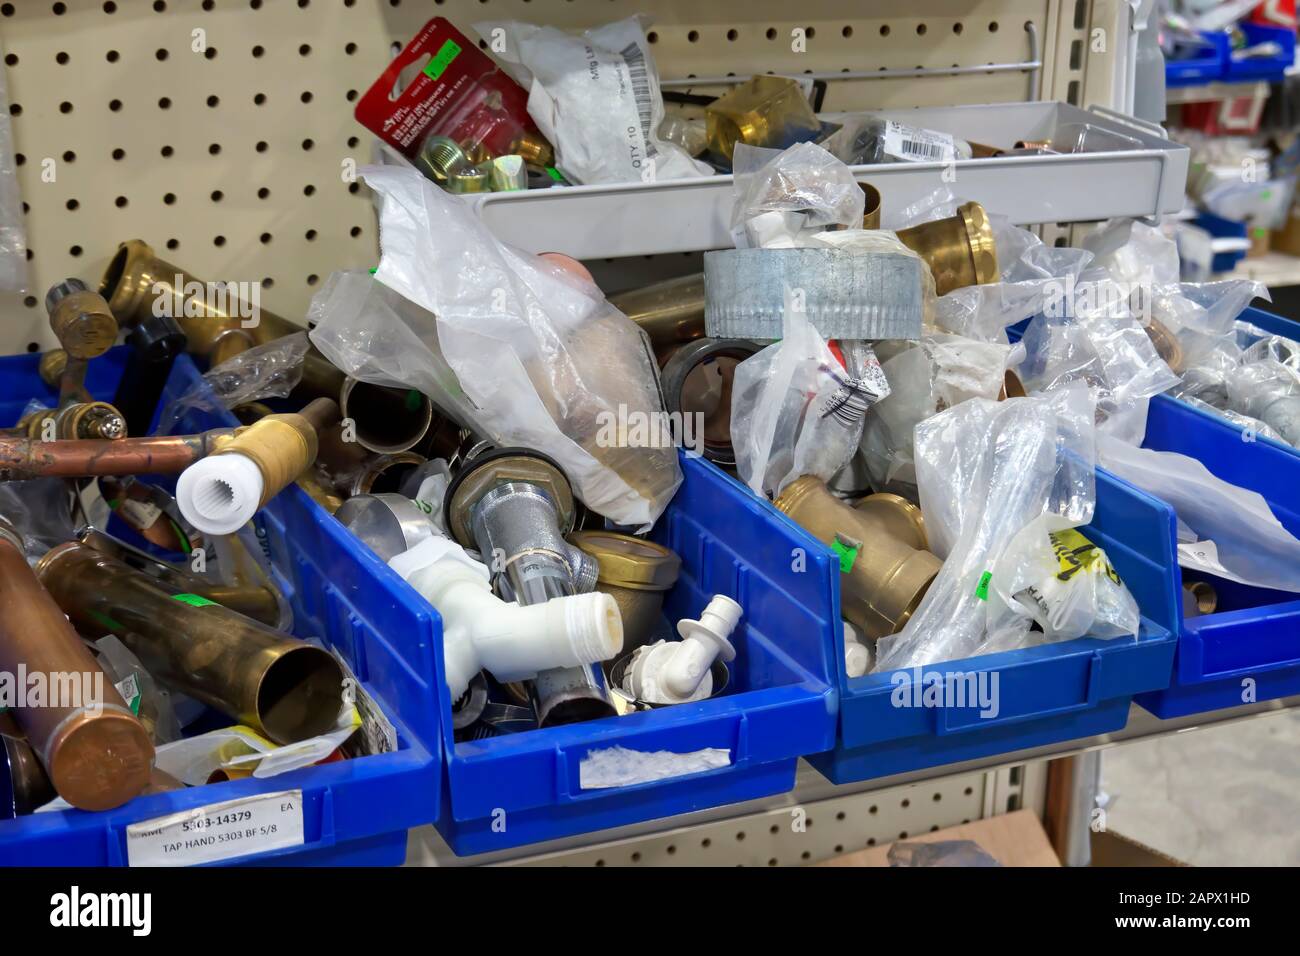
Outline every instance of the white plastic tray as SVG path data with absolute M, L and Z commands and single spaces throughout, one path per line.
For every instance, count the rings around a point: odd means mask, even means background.
M 976 159 L 956 163 L 955 182 L 944 182 L 944 163 L 905 163 L 853 167 L 856 177 L 873 183 L 882 194 L 885 213 L 909 205 L 946 184 L 958 198 L 975 200 L 1020 224 L 1102 220 L 1117 216 L 1141 217 L 1179 211 L 1183 204 L 1189 150 L 1163 137 L 1159 128 L 1101 108 L 1085 110 L 1056 101 L 878 111 L 877 115 L 943 131 L 988 145 L 1009 147 L 1018 140 L 1048 140 L 1063 123 L 1088 123 L 1140 141 L 1142 148 L 1115 152 Z M 731 176 L 716 176 L 702 179 L 629 184 L 578 186 L 479 196 L 474 201 L 481 217 L 500 238 L 533 252 L 555 251 L 586 259 L 730 248 Z

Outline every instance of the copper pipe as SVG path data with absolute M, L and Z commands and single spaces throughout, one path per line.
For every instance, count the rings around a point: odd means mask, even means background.
M 0 436 L 0 481 L 26 480 L 47 477 L 121 476 L 143 474 L 175 474 L 212 452 L 239 430 L 223 428 L 192 435 L 132 438 L 113 441 L 90 439 L 43 442 L 24 437 Z
M 417 390 L 376 385 L 347 377 L 338 394 L 338 402 L 343 419 L 351 419 L 354 425 L 356 443 L 371 451 L 382 454 L 397 454 L 413 448 L 427 435 L 434 421 L 431 401 Z
M 919 509 L 899 496 L 890 494 L 870 495 L 850 508 L 833 495 L 820 479 L 806 475 L 789 484 L 773 504 L 821 541 L 851 550 L 852 558 L 841 578 L 842 615 L 872 639 L 894 633 L 907 622 L 943 563 L 926 549 L 926 539 Z
M 188 596 L 173 597 L 146 576 L 119 561 L 72 541 L 50 551 L 37 565 L 36 573 L 73 622 L 91 632 L 113 632 L 138 656 L 147 670 L 157 679 L 247 725 L 277 743 L 289 743 L 317 736 L 333 728 L 342 709 L 344 672 L 337 660 L 323 649 L 263 625 L 219 605 Z
M 0 526 L 0 671 L 15 675 L 22 669 L 28 674 L 26 693 L 35 675 L 44 675 L 48 694 L 43 706 L 14 707 L 14 714 L 59 794 L 73 806 L 88 810 L 105 810 L 120 806 L 139 794 L 148 783 L 155 750 L 143 725 L 133 715 L 57 605 L 28 566 L 17 534 L 7 523 Z

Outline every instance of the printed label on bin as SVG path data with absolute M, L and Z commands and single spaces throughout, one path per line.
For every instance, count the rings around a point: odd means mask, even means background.
M 305 844 L 301 790 L 289 790 L 217 803 L 129 825 L 127 829 L 127 852 L 129 866 L 186 866 L 207 863 Z

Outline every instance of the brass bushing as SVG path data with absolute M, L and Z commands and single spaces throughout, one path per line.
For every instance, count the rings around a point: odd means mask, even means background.
M 858 184 L 864 195 L 864 211 L 862 228 L 868 230 L 880 229 L 881 220 L 881 208 L 882 198 L 877 188 L 867 182 L 859 182 Z
M 650 641 L 660 620 L 665 593 L 676 583 L 681 565 L 680 557 L 672 551 L 653 542 L 631 536 L 603 530 L 576 531 L 566 537 L 569 542 L 596 558 L 599 568 L 596 589 L 613 597 L 621 612 L 624 632 L 623 651 L 627 652 Z
M 453 538 L 465 548 L 477 548 L 472 528 L 472 513 L 476 504 L 486 493 L 501 484 L 511 482 L 527 483 L 541 487 L 549 496 L 556 509 L 557 523 L 562 534 L 573 528 L 576 515 L 576 505 L 571 486 L 561 470 L 546 458 L 522 449 L 507 448 L 486 452 L 466 462 L 448 490 L 445 507 L 445 525 Z
M 999 280 L 997 253 L 991 224 L 985 211 L 979 203 L 967 202 L 958 208 L 957 215 L 901 230 L 897 234 L 900 241 L 923 258 L 929 266 L 933 275 L 938 296 L 956 289 L 972 285 L 993 283 Z
M 824 482 L 813 476 L 803 476 L 787 486 L 773 504 L 824 544 L 854 542 L 857 552 L 841 579 L 842 615 L 872 640 L 898 631 L 910 617 L 943 563 L 926 549 L 927 542 L 919 509 L 901 497 L 888 494 L 870 495 L 851 508 L 831 493 Z

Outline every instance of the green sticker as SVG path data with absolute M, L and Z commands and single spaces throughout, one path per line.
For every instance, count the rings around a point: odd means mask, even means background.
M 219 606 L 216 602 L 205 598 L 199 595 L 187 593 L 171 595 L 173 599 L 194 607 Z
M 423 70 L 424 74 L 435 80 L 439 79 L 445 70 L 461 51 L 461 47 L 452 40 L 448 39 L 443 44 L 437 54 L 433 56 Z
M 90 617 L 102 626 L 111 631 L 123 630 L 123 625 L 110 617 L 97 611 L 92 610 L 88 612 Z
M 558 169 L 552 166 L 553 167 L 545 167 L 546 172 L 554 181 L 563 183 L 565 181 L 563 175 L 558 170 Z
M 991 577 L 991 571 L 986 571 L 982 573 L 975 591 L 975 595 L 979 600 L 987 601 L 988 597 L 988 588 Z
M 373 267 L 368 270 L 370 275 L 372 275 L 372 276 L 377 274 L 377 267 Z
M 848 546 L 837 540 L 831 543 L 830 547 L 839 557 L 841 573 L 850 573 L 858 553 L 858 549 L 853 547 Z

